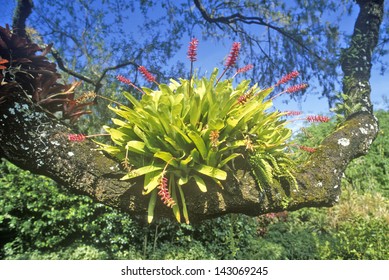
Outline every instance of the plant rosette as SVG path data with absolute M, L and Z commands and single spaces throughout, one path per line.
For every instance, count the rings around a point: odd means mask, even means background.
M 185 187 L 197 186 L 202 192 L 207 192 L 207 181 L 212 180 L 222 188 L 229 171 L 233 172 L 232 163 L 237 157 L 244 157 L 251 165 L 259 185 L 271 183 L 274 178 L 284 176 L 294 179 L 290 171 L 293 165 L 286 150 L 287 142 L 291 135 L 291 130 L 285 127 L 284 113 L 272 109 L 272 98 L 267 98 L 273 88 L 261 89 L 256 85 L 250 86 L 250 80 L 244 80 L 234 87 L 230 78 L 222 81 L 217 80 L 218 69 L 215 69 L 209 78 L 198 78 L 171 80 L 169 84 L 158 84 L 158 90 L 142 87 L 143 96 L 140 101 L 127 92 L 123 93 L 132 105 L 114 105 L 109 108 L 121 118 L 113 118 L 114 127 L 103 127 L 110 135 L 114 145 L 100 144 L 102 149 L 120 160 L 129 172 L 120 180 L 130 180 L 139 176 L 144 176 L 143 195 L 150 195 L 148 211 L 148 223 L 152 222 L 158 196 L 165 205 L 172 208 L 175 217 L 180 223 L 183 215 L 185 222 L 190 222 L 185 200 Z

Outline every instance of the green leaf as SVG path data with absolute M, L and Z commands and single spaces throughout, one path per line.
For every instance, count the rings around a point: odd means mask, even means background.
M 191 99 L 191 108 L 198 108 L 190 110 L 190 123 L 195 127 L 199 121 L 200 119 L 201 113 L 200 104 L 201 100 L 200 99 L 200 95 L 196 93 L 193 93 L 193 97 Z
M 189 178 L 186 174 L 186 176 L 181 176 L 178 180 L 178 185 L 181 186 L 187 184 L 189 180 Z
M 123 93 L 126 98 L 135 106 L 133 107 L 139 107 L 140 105 L 139 101 L 130 93 L 129 92 L 125 92 Z
M 191 144 L 192 142 L 192 140 L 178 127 L 174 125 L 171 125 L 171 129 L 172 128 L 177 132 L 180 134 L 187 144 Z
M 186 224 L 189 224 L 189 217 L 186 204 L 185 197 L 182 189 L 179 185 L 178 187 L 181 199 L 182 204 L 183 214 Z
M 180 210 L 178 204 L 176 189 L 176 188 L 174 185 L 171 189 L 171 195 L 173 199 L 176 203 L 172 208 L 174 216 L 175 216 L 176 220 L 180 223 L 181 221 L 181 217 Z M 172 178 L 171 178 L 171 179 L 175 180 Z M 170 179 L 169 181 L 171 181 Z
M 140 141 L 133 140 L 128 142 L 127 143 L 126 148 L 130 151 L 140 154 L 144 154 L 143 155 L 147 154 L 145 150 L 145 143 Z
M 212 130 L 222 130 L 224 128 L 225 124 L 224 125 L 224 120 L 220 118 L 216 118 L 218 119 L 214 119 L 210 120 L 208 126 L 209 124 L 209 129 Z
M 187 134 L 194 143 L 196 147 L 200 153 L 200 154 L 204 160 L 206 159 L 207 155 L 208 152 L 205 144 L 203 140 L 199 134 L 193 131 L 191 131 Z
M 147 173 L 145 176 L 144 183 L 144 187 L 143 194 L 146 195 L 150 193 L 152 191 L 160 184 L 160 180 L 162 175 L 162 172 L 158 171 L 156 172 Z
M 177 160 L 175 160 L 175 157 L 171 154 L 172 153 L 161 151 L 154 153 L 154 157 L 164 160 L 166 163 L 175 167 L 179 166 L 178 165 Z
M 192 179 L 193 177 L 197 185 L 202 192 L 207 192 L 207 188 L 205 183 L 203 179 L 200 177 L 196 175 L 194 175 L 193 174 Z
M 119 180 L 126 180 L 130 179 L 147 174 L 153 172 L 163 170 L 163 167 L 156 166 L 152 165 L 148 165 L 134 170 L 132 170 L 126 175 Z
M 157 190 L 154 190 L 151 194 L 151 195 L 148 206 L 148 221 L 149 225 L 153 220 L 154 216 L 154 211 L 157 199 Z
M 236 158 L 236 157 L 243 156 L 241 153 L 234 153 L 230 155 L 226 158 L 221 161 L 220 162 L 218 165 L 219 168 L 223 167 L 225 165 L 230 161 Z
M 113 142 L 115 142 L 115 144 L 120 145 L 120 146 L 127 141 L 128 137 L 128 135 L 117 129 L 108 127 L 109 126 L 104 126 L 104 128 L 110 135 Z
M 103 150 L 113 156 L 116 157 L 120 154 L 123 154 L 124 157 L 124 153 L 120 147 L 114 146 L 109 145 L 105 144 L 95 141 L 93 141 L 101 147 L 101 150 Z
M 194 165 L 193 169 L 200 173 L 210 177 L 215 178 L 219 180 L 226 180 L 227 176 L 227 173 L 224 171 L 220 169 L 205 165 L 199 164 L 195 166 Z

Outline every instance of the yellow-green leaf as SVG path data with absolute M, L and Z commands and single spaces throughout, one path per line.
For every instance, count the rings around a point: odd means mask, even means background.
M 226 180 L 227 177 L 227 173 L 224 171 L 220 169 L 205 165 L 199 164 L 195 166 L 194 169 L 195 170 L 200 173 L 216 179 L 221 180 Z
M 148 172 L 145 176 L 144 183 L 144 187 L 143 194 L 146 195 L 153 191 L 160 183 L 162 172 L 158 171 L 155 172 L 149 173 Z
M 206 159 L 207 155 L 207 149 L 205 144 L 203 140 L 200 135 L 193 131 L 190 131 L 188 134 L 188 135 L 192 141 L 193 141 L 196 146 L 196 147 L 200 153 L 200 154 L 204 160 Z
M 151 193 L 151 194 L 148 206 L 148 222 L 149 224 L 153 221 L 155 205 L 156 205 L 157 195 L 157 190 L 156 190 Z
M 207 188 L 205 183 L 203 179 L 199 176 L 195 175 L 191 176 L 193 177 L 197 185 L 202 192 L 207 192 Z
M 152 165 L 148 165 L 134 170 L 131 170 L 128 174 L 121 178 L 121 180 L 125 180 L 130 179 L 147 174 L 153 172 L 163 170 L 163 167 L 156 166 Z

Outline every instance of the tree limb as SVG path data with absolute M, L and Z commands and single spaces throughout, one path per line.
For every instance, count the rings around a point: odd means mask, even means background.
M 312 52 L 304 43 L 297 39 L 295 35 L 288 32 L 281 28 L 266 22 L 260 17 L 253 17 L 245 16 L 239 13 L 235 13 L 228 16 L 224 16 L 214 17 L 209 15 L 200 0 L 193 0 L 195 5 L 198 9 L 204 19 L 210 23 L 215 23 L 221 30 L 222 28 L 220 24 L 221 23 L 226 25 L 230 28 L 234 30 L 230 24 L 236 24 L 240 22 L 249 25 L 253 24 L 268 27 L 268 28 L 276 31 L 296 44 L 313 55 L 319 60 L 323 59 L 317 54 Z
M 14 12 L 12 27 L 16 34 L 22 37 L 26 37 L 26 31 L 25 29 L 26 25 L 26 21 L 30 14 L 31 14 L 33 6 L 33 1 L 31 0 L 18 0 L 16 8 Z

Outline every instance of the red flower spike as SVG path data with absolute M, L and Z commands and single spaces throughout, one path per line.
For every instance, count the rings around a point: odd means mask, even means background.
M 285 112 L 284 112 L 286 116 L 297 116 L 302 114 L 302 112 L 300 111 L 287 111 Z
M 117 80 L 125 84 L 133 86 L 132 85 L 134 84 L 131 82 L 132 81 L 128 79 L 121 75 L 118 75 L 116 78 Z
M 247 65 L 243 67 L 238 69 L 236 73 L 239 74 L 237 73 L 242 73 L 246 72 L 250 70 L 254 67 L 252 64 L 248 64 L 250 65 Z
M 118 78 L 116 79 L 123 83 L 131 86 L 143 94 L 145 94 L 145 92 L 141 89 L 139 88 L 128 79 L 121 75 L 119 75 L 115 78 Z
M 284 76 L 274 85 L 277 86 L 278 86 L 287 82 L 295 78 L 299 75 L 299 72 L 295 70 Z
M 81 142 L 85 140 L 86 138 L 86 136 L 82 134 L 68 134 L 68 140 L 74 142 Z
M 300 145 L 299 148 L 299 149 L 310 153 L 314 153 L 316 150 L 316 148 L 305 146 Z
M 304 89 L 308 87 L 308 84 L 302 83 L 304 84 L 300 84 L 292 86 L 286 89 L 285 92 L 289 93 L 293 93 Z
M 190 42 L 187 54 L 190 61 L 193 62 L 197 60 L 197 48 L 199 41 L 195 38 L 193 38 Z
M 139 66 L 138 69 L 144 77 L 144 78 L 150 82 L 156 82 L 156 78 L 143 66 Z
M 225 66 L 228 68 L 234 66 L 236 62 L 237 58 L 238 57 L 241 45 L 239 42 L 234 42 L 231 49 L 230 53 L 226 61 Z
M 166 177 L 162 177 L 159 184 L 158 188 L 159 190 L 158 194 L 161 198 L 162 202 L 169 207 L 173 207 L 176 204 L 173 198 L 171 197 L 167 186 L 168 180 Z
M 315 116 L 310 116 L 306 117 L 306 120 L 309 122 L 327 122 L 331 119 L 329 117 L 317 115 Z

